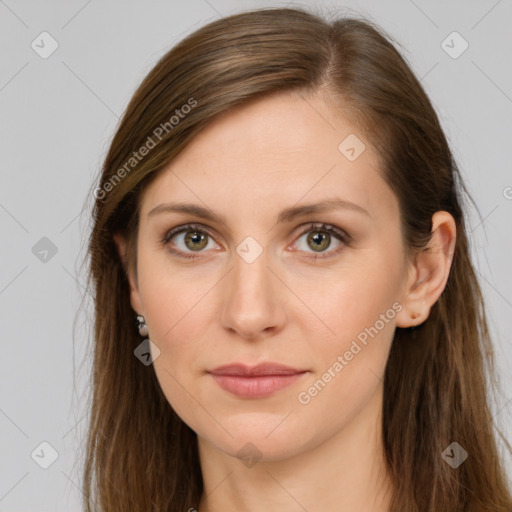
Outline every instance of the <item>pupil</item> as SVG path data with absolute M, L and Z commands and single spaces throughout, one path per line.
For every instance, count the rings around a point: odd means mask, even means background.
M 318 234 L 314 236 L 315 244 L 317 241 L 319 246 L 322 242 L 324 238 L 324 235 L 323 235 Z

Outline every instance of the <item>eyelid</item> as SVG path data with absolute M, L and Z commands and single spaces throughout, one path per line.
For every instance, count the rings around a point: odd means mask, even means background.
M 212 238 L 214 238 L 212 235 L 212 230 L 201 225 L 202 224 L 191 223 L 180 225 L 166 231 L 162 239 L 162 242 L 164 245 L 168 243 L 172 237 L 183 232 L 191 231 L 195 231 L 206 234 Z
M 336 249 L 329 250 L 315 254 L 314 252 L 305 258 L 323 259 L 327 259 L 338 254 L 344 246 L 350 246 L 352 242 L 352 237 L 346 231 L 331 224 L 320 222 L 308 222 L 298 227 L 299 233 L 294 241 L 292 245 L 296 243 L 299 238 L 312 231 L 325 232 L 335 236 L 341 242 L 342 246 Z M 189 223 L 180 225 L 166 231 L 161 240 L 161 244 L 166 247 L 173 237 L 184 232 L 193 231 L 202 233 L 213 239 L 216 239 L 212 234 L 213 230 L 197 223 Z M 173 249 L 169 249 L 170 252 L 185 259 L 195 259 L 201 257 L 199 253 L 205 251 L 199 251 L 198 255 L 192 255 L 194 252 L 185 252 Z
M 352 238 L 346 231 L 331 224 L 326 223 L 322 222 L 310 222 L 300 227 L 305 228 L 301 231 L 299 236 L 302 236 L 307 233 L 313 231 L 324 231 L 333 234 L 341 239 L 341 241 L 348 245 L 352 242 Z
M 322 252 L 317 253 L 313 252 L 306 252 L 304 258 L 316 261 L 317 260 L 327 260 L 337 256 L 346 247 L 350 247 L 352 243 L 352 237 L 345 231 L 331 224 L 320 222 L 311 222 L 301 226 L 302 230 L 295 241 L 294 240 L 293 245 L 301 238 L 306 234 L 312 232 L 327 232 L 335 237 L 341 244 L 338 248 L 332 249 Z M 304 252 L 300 250 L 296 252 Z

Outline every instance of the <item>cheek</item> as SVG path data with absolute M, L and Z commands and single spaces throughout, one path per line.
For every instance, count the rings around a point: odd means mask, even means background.
M 320 293 L 312 287 L 303 289 L 303 296 L 317 316 L 308 315 L 307 323 L 302 324 L 306 339 L 312 340 L 309 349 L 316 359 L 315 373 L 302 389 L 304 393 L 298 400 L 303 404 L 316 402 L 315 408 L 327 407 L 331 404 L 339 404 L 341 410 L 349 417 L 365 404 L 380 383 L 383 376 L 395 329 L 396 315 L 403 308 L 397 301 L 399 285 L 399 267 L 378 258 L 367 258 L 367 264 L 347 271 L 346 278 L 331 276 L 329 289 Z M 319 330 L 318 325 L 323 333 L 320 338 L 306 334 Z M 318 317 L 324 322 L 319 323 Z
M 396 313 L 400 308 L 399 303 L 392 303 L 384 300 L 378 304 L 376 300 L 351 312 L 348 303 L 346 310 L 340 309 L 337 316 L 333 315 L 330 326 L 335 333 L 320 340 L 311 339 L 310 353 L 314 355 L 314 373 L 302 389 L 303 395 L 298 397 L 299 404 L 307 404 L 314 401 L 319 408 L 339 404 L 347 419 L 355 414 L 368 400 L 382 380 L 394 334 Z
M 384 337 L 392 336 L 392 332 L 398 307 L 393 305 L 399 295 L 400 285 L 400 267 L 395 263 L 389 263 L 377 255 L 368 254 L 354 265 L 324 275 L 320 282 L 326 284 L 318 285 L 318 276 L 310 275 L 306 276 L 300 286 L 302 300 L 311 310 L 301 317 L 297 315 L 296 321 L 308 323 L 303 325 L 304 330 L 310 332 L 322 330 L 324 342 L 318 346 L 324 346 L 327 353 L 337 350 L 343 350 L 350 342 L 358 337 L 363 343 L 369 329 L 375 334 L 375 327 L 379 332 L 383 331 Z
M 346 302 L 347 310 L 340 309 L 337 316 L 333 315 L 331 324 L 336 335 L 327 336 L 322 340 L 314 340 L 310 347 L 310 354 L 314 354 L 315 372 L 311 377 L 300 389 L 296 397 L 297 411 L 303 437 L 314 443 L 335 433 L 353 422 L 362 425 L 356 418 L 363 418 L 362 412 L 372 403 L 371 409 L 379 407 L 379 392 L 382 388 L 385 369 L 394 333 L 394 320 L 397 310 L 385 299 L 381 303 L 375 298 L 363 307 L 351 308 L 351 302 Z M 316 426 L 319 417 L 323 419 L 321 433 Z M 339 303 L 343 304 L 346 299 L 344 294 Z M 384 319 L 379 316 L 383 313 Z
M 190 273 L 177 271 L 159 257 L 141 255 L 139 287 L 151 340 L 160 350 L 159 356 L 154 360 L 153 367 L 163 393 L 169 403 L 182 419 L 194 430 L 199 429 L 203 423 L 208 422 L 204 409 L 199 406 L 202 401 L 201 388 L 196 385 L 202 376 L 201 358 L 206 351 L 201 346 L 204 341 L 205 323 L 205 307 L 208 303 L 208 292 L 214 284 L 211 277 L 203 279 L 190 279 Z M 212 430 L 216 425 L 209 425 Z
M 201 300 L 212 286 L 211 276 L 197 276 L 197 271 L 192 278 L 193 272 L 172 263 L 168 254 L 163 249 L 152 251 L 142 247 L 139 253 L 138 263 L 139 289 L 141 300 L 145 313 L 146 322 L 150 330 L 150 335 L 156 341 L 164 342 L 169 338 L 175 338 L 174 333 L 180 330 L 181 325 L 188 322 L 196 307 L 200 305 Z

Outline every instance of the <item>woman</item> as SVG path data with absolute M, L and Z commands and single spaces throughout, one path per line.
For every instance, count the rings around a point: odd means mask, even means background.
M 216 21 L 189 35 L 158 62 L 136 91 L 115 134 L 95 191 L 94 222 L 89 248 L 96 311 L 93 399 L 84 477 L 86 510 L 210 511 L 247 510 L 498 511 L 512 511 L 512 500 L 498 453 L 487 397 L 485 370 L 492 367 L 491 348 L 481 294 L 469 254 L 460 176 L 432 105 L 411 70 L 381 30 L 362 20 L 342 18 L 329 23 L 301 9 L 268 9 L 239 14 Z

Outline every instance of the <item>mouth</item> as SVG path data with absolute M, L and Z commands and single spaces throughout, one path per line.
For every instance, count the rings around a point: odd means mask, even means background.
M 276 363 L 263 363 L 252 367 L 239 363 L 235 363 L 222 366 L 208 372 L 219 386 L 224 390 L 238 397 L 245 398 L 263 398 L 272 395 L 281 390 L 289 386 L 309 372 L 305 370 L 298 369 Z

